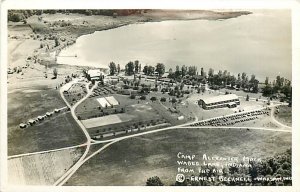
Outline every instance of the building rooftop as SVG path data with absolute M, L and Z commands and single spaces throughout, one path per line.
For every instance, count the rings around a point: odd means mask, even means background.
M 87 72 L 90 77 L 92 78 L 93 77 L 97 77 L 101 76 L 101 72 L 100 69 L 90 69 L 92 70 L 88 70 L 88 72 Z
M 204 98 L 200 100 L 202 100 L 207 104 L 215 103 L 218 102 L 231 100 L 236 99 L 238 99 L 238 96 L 234 94 L 229 94 L 225 95 L 219 95 L 219 96 Z

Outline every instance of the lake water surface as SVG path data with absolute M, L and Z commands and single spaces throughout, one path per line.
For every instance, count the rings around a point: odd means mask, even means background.
M 130 61 L 139 60 L 142 64 L 155 65 L 159 62 L 165 63 L 167 71 L 171 66 L 174 70 L 176 65 L 194 65 L 198 66 L 198 72 L 202 66 L 206 72 L 211 67 L 217 72 L 217 70 L 227 70 L 234 74 L 245 72 L 249 75 L 254 74 L 261 80 L 268 76 L 272 79 L 278 75 L 291 79 L 292 70 L 291 47 L 291 19 L 290 12 L 286 10 L 256 10 L 251 14 L 225 20 L 201 20 L 179 21 L 169 21 L 135 24 L 104 31 L 98 31 L 92 34 L 82 36 L 78 38 L 75 44 L 61 51 L 59 56 L 65 56 L 77 54 L 77 57 L 58 57 L 58 63 L 63 64 L 102 67 L 108 67 L 109 62 L 113 61 L 123 66 Z

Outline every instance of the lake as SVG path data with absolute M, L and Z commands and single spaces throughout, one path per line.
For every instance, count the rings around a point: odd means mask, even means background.
M 75 43 L 60 52 L 60 56 L 65 56 L 77 54 L 77 57 L 58 57 L 58 63 L 63 64 L 100 67 L 108 67 L 108 64 L 112 61 L 123 66 L 130 61 L 138 60 L 144 65 L 155 65 L 159 62 L 166 64 L 166 72 L 171 66 L 174 70 L 176 65 L 196 65 L 199 71 L 202 66 L 207 73 L 209 68 L 213 68 L 216 74 L 218 70 L 227 70 L 234 74 L 245 72 L 250 76 L 254 73 L 262 82 L 268 75 L 272 80 L 278 75 L 291 79 L 292 73 L 291 40 L 291 13 L 287 10 L 256 10 L 251 14 L 225 20 L 204 20 L 172 21 L 154 22 L 135 24 L 125 26 L 109 30 L 101 31 L 79 37 Z

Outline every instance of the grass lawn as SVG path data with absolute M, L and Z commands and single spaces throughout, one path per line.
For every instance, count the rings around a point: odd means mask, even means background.
M 37 86 L 30 88 L 24 87 L 23 89 L 8 93 L 8 125 L 9 129 L 8 131 L 10 135 L 10 129 L 13 128 L 18 127 L 19 124 L 23 122 L 26 123 L 29 119 L 34 118 L 40 115 L 44 115 L 47 112 L 53 111 L 56 108 L 60 108 L 66 106 L 65 102 L 61 98 L 57 90 L 50 89 L 45 86 Z
M 22 81 L 8 84 L 8 130 L 7 128 L 8 136 L 8 156 L 24 153 L 34 152 L 70 146 L 80 144 L 85 141 L 84 135 L 79 127 L 72 117 L 70 113 L 64 114 L 54 114 L 50 119 L 24 129 L 19 128 L 19 123 L 27 123 L 29 119 L 35 118 L 40 115 L 45 115 L 46 112 L 50 112 L 57 108 L 65 107 L 66 105 L 60 96 L 59 91 L 54 88 L 62 79 L 53 80 L 49 79 L 34 80 L 30 79 L 25 79 Z
M 68 113 L 64 114 L 60 114 L 56 116 L 51 117 L 50 120 L 31 126 L 25 129 L 15 128 L 11 133 L 8 138 L 8 155 L 14 155 L 24 153 L 35 152 L 39 151 L 48 150 L 76 145 L 81 144 L 85 142 L 85 138 L 80 128 L 74 120 L 69 111 Z
M 79 168 L 75 174 L 71 177 L 66 185 L 95 185 L 104 186 L 109 185 L 113 186 L 120 185 L 136 185 L 140 186 L 145 185 L 147 178 L 154 176 L 159 176 L 166 186 L 174 184 L 178 166 L 176 162 L 178 152 L 193 154 L 197 156 L 201 156 L 205 153 L 210 155 L 227 156 L 240 156 L 238 157 L 249 156 L 263 158 L 282 152 L 291 147 L 291 133 L 274 132 L 257 130 L 245 131 L 247 130 L 207 129 L 176 129 L 142 136 L 128 139 L 112 145 L 101 153 L 96 155 Z
M 280 122 L 286 125 L 291 126 L 292 126 L 292 107 L 284 106 L 279 106 L 279 112 L 276 114 L 274 114 L 274 117 Z
M 121 104 L 113 107 L 115 108 L 113 109 L 118 109 L 125 108 L 126 112 L 129 106 L 140 103 L 145 103 L 145 101 L 142 101 L 138 99 L 130 99 L 129 96 L 125 95 L 113 94 L 109 94 L 109 95 L 93 97 L 94 98 L 88 98 L 81 103 L 76 109 L 75 111 L 76 115 L 89 117 L 92 114 L 96 115 L 97 114 L 100 112 L 99 107 L 101 107 L 102 108 L 100 104 L 97 100 L 99 98 L 110 96 L 112 96 Z

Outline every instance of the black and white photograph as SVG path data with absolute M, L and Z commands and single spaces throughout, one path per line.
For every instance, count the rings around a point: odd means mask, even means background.
M 113 9 L 80 9 L 64 9 L 7 9 L 6 37 L 7 41 L 6 50 L 7 63 L 1 70 L 6 76 L 6 94 L 7 116 L 5 125 L 7 144 L 7 185 L 20 187 L 35 186 L 158 186 L 169 187 L 184 186 L 188 187 L 197 186 L 200 191 L 202 186 L 273 186 L 282 187 L 295 185 L 292 156 L 293 118 L 293 89 L 297 82 L 292 81 L 293 41 L 292 24 L 292 10 L 287 8 L 211 9 L 155 9 L 151 8 Z

